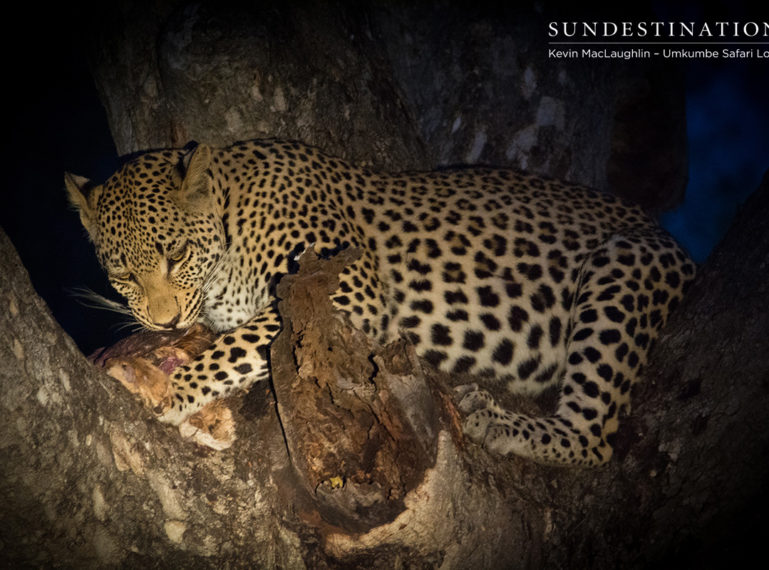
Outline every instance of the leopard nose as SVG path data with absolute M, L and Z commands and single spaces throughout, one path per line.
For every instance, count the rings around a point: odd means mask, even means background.
M 179 323 L 180 319 L 180 314 L 178 311 L 177 314 L 169 321 L 162 323 L 157 323 L 158 326 L 169 330 L 175 328 L 178 323 Z

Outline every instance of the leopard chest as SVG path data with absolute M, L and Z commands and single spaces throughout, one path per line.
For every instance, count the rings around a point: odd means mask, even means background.
M 248 250 L 241 245 L 234 245 L 229 250 L 207 280 L 205 288 L 205 297 L 201 320 L 216 331 L 226 331 L 231 330 L 247 322 L 269 303 L 269 284 L 264 274 L 255 268 L 255 260 L 249 257 Z

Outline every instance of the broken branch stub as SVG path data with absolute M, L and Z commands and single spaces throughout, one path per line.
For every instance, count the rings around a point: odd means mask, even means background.
M 437 437 L 442 421 L 435 386 L 429 385 L 423 376 L 412 346 L 404 341 L 396 341 L 384 348 L 351 324 L 346 313 L 334 309 L 329 296 L 339 285 L 338 274 L 362 255 L 359 249 L 347 249 L 330 259 L 319 259 L 311 249 L 300 256 L 298 273 L 283 277 L 277 288 L 283 329 L 271 347 L 272 374 L 279 415 L 292 463 L 303 485 L 313 498 L 315 513 L 303 513 L 307 520 L 317 520 L 317 514 L 327 523 L 350 532 L 363 532 L 392 520 L 404 509 L 403 497 L 422 481 L 425 470 L 434 465 Z

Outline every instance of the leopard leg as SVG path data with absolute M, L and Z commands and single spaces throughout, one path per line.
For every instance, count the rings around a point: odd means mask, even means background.
M 279 316 L 274 307 L 269 306 L 245 323 L 234 330 L 219 337 L 214 344 L 186 365 L 175 370 L 170 378 L 172 397 L 172 405 L 161 412 L 159 418 L 162 422 L 177 425 L 212 401 L 228 395 L 235 389 L 246 389 L 255 383 L 269 378 L 269 346 L 281 328 Z
M 605 463 L 611 456 L 620 413 L 629 406 L 630 389 L 637 380 L 649 349 L 672 308 L 678 304 L 684 289 L 694 276 L 694 265 L 665 232 L 654 227 L 626 231 L 612 238 L 585 259 L 572 311 L 564 379 L 556 413 L 550 417 L 536 418 L 506 411 L 487 395 L 472 392 L 465 395 L 459 405 L 462 410 L 470 413 L 465 422 L 465 431 L 472 438 L 482 442 L 489 450 L 503 454 L 513 453 L 551 464 L 593 466 Z

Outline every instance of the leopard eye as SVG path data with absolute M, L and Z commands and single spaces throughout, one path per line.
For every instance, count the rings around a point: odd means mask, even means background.
M 167 259 L 168 261 L 169 271 L 183 263 L 187 257 L 189 252 L 188 242 L 184 242 L 181 246 L 168 255 Z
M 110 276 L 110 280 L 117 284 L 122 285 L 137 285 L 138 283 L 135 275 L 131 272 L 126 272 L 122 273 L 114 274 Z

